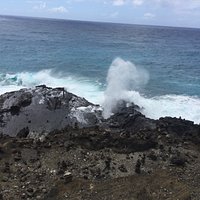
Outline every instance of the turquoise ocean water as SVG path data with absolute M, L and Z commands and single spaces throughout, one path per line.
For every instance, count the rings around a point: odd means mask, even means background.
M 200 29 L 147 26 L 76 21 L 45 19 L 39 19 L 16 17 L 0 16 L 0 93 L 16 90 L 25 87 L 33 87 L 40 84 L 45 84 L 53 87 L 62 86 L 72 92 L 84 97 L 93 102 L 105 105 L 105 98 L 113 92 L 117 96 L 125 97 L 134 102 L 143 108 L 143 113 L 152 118 L 158 118 L 162 116 L 171 116 L 182 117 L 200 123 Z M 113 66 L 117 71 L 110 70 L 110 74 L 115 74 L 107 76 L 108 72 Z M 145 81 L 141 84 L 135 84 L 144 79 L 143 75 L 145 75 Z M 117 86 L 106 89 L 110 83 Z M 136 73 L 139 77 L 134 77 Z

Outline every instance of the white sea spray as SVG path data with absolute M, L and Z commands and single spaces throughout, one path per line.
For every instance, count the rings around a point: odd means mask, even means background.
M 105 98 L 103 104 L 104 111 L 103 113 L 105 118 L 107 118 L 111 115 L 113 110 L 117 105 L 120 99 L 121 100 L 130 101 L 129 96 L 126 92 L 135 90 L 143 85 L 147 84 L 147 83 L 149 79 L 149 75 L 147 71 L 142 68 L 137 67 L 132 63 L 130 61 L 126 61 L 120 58 L 116 58 L 112 63 L 108 71 L 107 80 L 107 87 L 105 93 Z

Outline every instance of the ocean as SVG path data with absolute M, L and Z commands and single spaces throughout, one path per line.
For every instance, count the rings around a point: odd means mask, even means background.
M 65 87 L 67 90 L 85 98 L 92 102 L 99 104 L 109 110 L 107 114 L 109 116 L 111 109 L 119 99 L 124 99 L 139 105 L 142 109 L 142 113 L 151 118 L 155 119 L 166 116 L 180 117 L 200 123 L 200 29 L 135 25 L 63 20 L 4 16 L 0 16 L 0 94 L 26 87 L 32 87 L 42 84 L 53 87 Z

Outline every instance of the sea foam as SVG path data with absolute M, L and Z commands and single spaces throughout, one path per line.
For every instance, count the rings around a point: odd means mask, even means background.
M 162 96 L 157 96 L 150 98 L 146 97 L 138 92 L 139 87 L 141 87 L 148 83 L 149 76 L 146 70 L 138 67 L 129 61 L 126 61 L 120 58 L 118 58 L 113 61 L 108 71 L 107 80 L 107 87 L 105 91 L 104 100 L 102 104 L 104 108 L 104 117 L 107 118 L 112 114 L 112 110 L 116 107 L 118 100 L 124 100 L 128 102 L 132 102 L 137 105 L 141 108 L 141 112 L 148 117 L 154 119 L 158 119 L 161 117 L 169 116 L 174 117 L 179 117 L 193 121 L 196 123 L 200 123 L 200 98 L 196 97 L 187 96 L 181 95 L 175 95 L 171 94 Z
M 90 101 L 94 103 L 98 103 L 102 101 L 103 95 L 103 90 L 102 92 L 98 83 L 91 82 L 91 81 L 83 77 L 79 77 L 68 75 L 70 76 L 62 76 L 61 73 L 55 73 L 53 70 L 50 69 L 46 70 L 42 70 L 38 72 L 24 72 L 13 74 L 0 74 L 0 94 L 7 92 L 13 91 L 28 87 L 28 88 L 32 88 L 38 85 L 46 84 L 49 87 L 63 87 L 68 91 L 85 98 Z
M 170 94 L 162 96 L 148 97 L 139 93 L 139 87 L 145 87 L 145 84 L 148 84 L 149 76 L 148 72 L 140 67 L 138 67 L 129 61 L 126 61 L 120 58 L 116 58 L 112 63 L 108 71 L 107 80 L 107 86 L 104 91 L 99 85 L 99 84 L 83 77 L 71 76 L 62 76 L 53 72 L 52 70 L 44 70 L 37 72 L 24 72 L 13 74 L 0 74 L 0 94 L 25 88 L 31 88 L 37 85 L 45 84 L 50 87 L 63 87 L 67 90 L 79 96 L 81 96 L 94 103 L 102 105 L 104 111 L 104 115 L 106 118 L 112 115 L 112 111 L 120 100 L 124 100 L 128 102 L 132 102 L 141 107 L 141 112 L 145 115 L 150 118 L 156 119 L 167 116 L 176 117 L 181 117 L 195 122 L 196 123 L 200 123 L 200 98 L 192 96 Z
M 134 64 L 129 61 L 126 61 L 120 58 L 116 58 L 112 63 L 108 71 L 107 80 L 107 87 L 105 92 L 103 105 L 104 109 L 103 113 L 105 118 L 108 118 L 112 113 L 112 111 L 116 106 L 119 100 L 123 100 L 127 101 L 130 99 L 127 99 L 128 97 L 126 93 L 128 91 L 132 91 L 142 86 L 143 85 L 147 84 L 149 77 L 147 71 L 141 68 L 137 68 Z

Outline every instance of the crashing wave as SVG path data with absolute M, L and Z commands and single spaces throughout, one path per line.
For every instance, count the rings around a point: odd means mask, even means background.
M 113 61 L 108 71 L 107 82 L 107 87 L 105 92 L 105 96 L 103 104 L 104 110 L 104 116 L 107 118 L 111 116 L 113 111 L 117 105 L 117 103 L 121 100 L 128 102 L 132 102 L 137 105 L 141 108 L 141 112 L 146 116 L 153 119 L 158 119 L 161 117 L 169 116 L 178 118 L 181 117 L 195 122 L 196 123 L 200 123 L 200 98 L 196 97 L 187 96 L 181 95 L 170 95 L 158 96 L 150 98 L 144 96 L 140 94 L 137 90 L 141 87 L 148 83 L 149 76 L 147 71 L 134 65 L 134 64 L 129 61 L 126 61 L 120 58 L 118 58 Z
M 86 79 L 81 77 L 69 76 L 61 76 L 60 74 L 56 74 L 52 71 L 54 70 L 47 69 L 49 70 L 44 70 L 37 72 L 24 72 L 13 74 L 0 74 L 0 94 L 2 94 L 6 92 L 15 91 L 24 88 L 33 88 L 38 85 L 46 85 L 50 87 L 64 87 L 66 90 L 85 98 L 94 103 L 99 103 L 103 95 L 103 92 L 102 92 L 98 83 L 94 83 L 89 80 Z
M 116 58 L 112 63 L 108 72 L 107 81 L 107 87 L 104 92 L 98 84 L 87 79 L 73 76 L 60 76 L 59 74 L 55 74 L 52 70 L 44 70 L 37 72 L 25 72 L 13 74 L 0 74 L 0 94 L 25 88 L 33 88 L 37 85 L 44 84 L 51 87 L 64 87 L 68 91 L 85 98 L 91 102 L 102 105 L 104 111 L 104 115 L 106 118 L 111 115 L 119 100 L 123 100 L 127 102 L 132 102 L 142 108 L 141 112 L 149 118 L 156 119 L 167 116 L 176 117 L 181 117 L 195 122 L 196 123 L 200 123 L 200 98 L 198 97 L 182 95 L 174 95 L 170 94 L 162 96 L 157 96 L 149 98 L 139 93 L 139 88 L 145 86 L 148 82 L 149 77 L 148 72 L 140 67 L 138 67 L 129 61 L 126 61 L 120 58 Z

